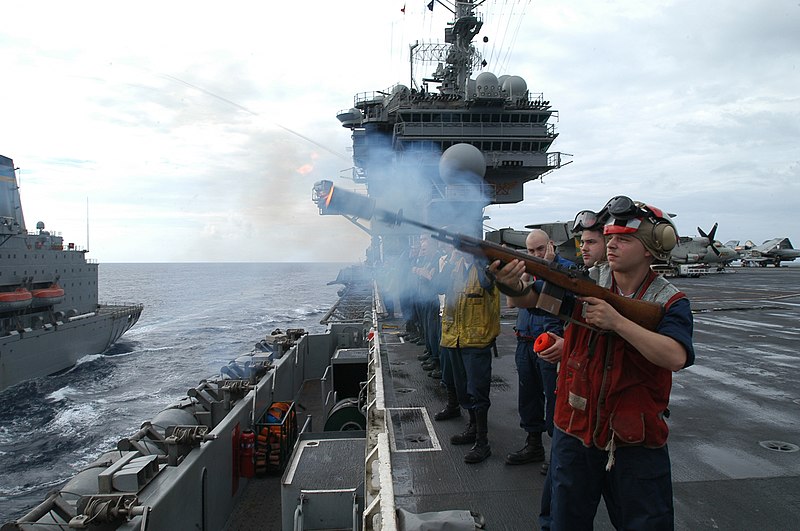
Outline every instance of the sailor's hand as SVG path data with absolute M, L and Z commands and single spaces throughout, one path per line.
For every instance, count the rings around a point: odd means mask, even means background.
M 601 299 L 593 297 L 582 297 L 577 300 L 583 305 L 582 314 L 587 323 L 600 329 L 605 330 L 615 330 L 619 324 L 621 319 L 624 319 L 612 306 L 605 301 Z
M 544 260 L 549 263 L 553 261 L 555 258 L 555 247 L 552 241 L 548 241 L 547 248 L 546 252 L 545 253 Z
M 491 263 L 488 268 L 489 272 L 495 276 L 496 281 L 519 291 L 523 290 L 523 284 L 522 277 L 525 272 L 525 263 L 517 259 L 513 259 L 508 263 L 501 267 L 501 262 L 497 260 Z
M 563 352 L 563 348 L 564 342 L 563 338 L 551 332 L 546 333 L 554 340 L 554 344 L 546 349 L 538 353 L 538 357 L 552 364 L 558 363 L 561 359 Z

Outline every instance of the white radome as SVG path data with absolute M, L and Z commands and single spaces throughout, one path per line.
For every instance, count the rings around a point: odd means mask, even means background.
M 446 182 L 452 182 L 462 180 L 464 174 L 468 174 L 484 178 L 486 170 L 486 163 L 485 158 L 479 149 L 470 144 L 460 143 L 452 146 L 445 150 L 440 159 L 439 166 L 440 177 Z

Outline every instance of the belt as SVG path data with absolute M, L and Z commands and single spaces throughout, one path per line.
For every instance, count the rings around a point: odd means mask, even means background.
M 537 337 L 527 336 L 523 335 L 518 332 L 515 331 L 515 332 L 518 342 L 535 342 L 536 338 Z

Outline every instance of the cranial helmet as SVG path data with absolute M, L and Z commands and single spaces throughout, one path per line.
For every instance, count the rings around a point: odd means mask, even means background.
M 635 202 L 624 196 L 618 196 L 611 199 L 605 207 L 610 217 L 604 227 L 604 234 L 629 234 L 640 240 L 646 249 L 656 258 L 660 260 L 667 260 L 678 239 L 677 231 L 672 221 L 658 208 L 639 202 Z

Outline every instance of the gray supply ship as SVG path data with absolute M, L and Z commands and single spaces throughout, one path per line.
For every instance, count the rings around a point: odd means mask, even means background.
M 463 428 L 460 421 L 432 422 L 447 397 L 437 383 L 417 366 L 423 348 L 401 338 L 403 320 L 388 313 L 379 265 L 399 258 L 420 235 L 420 229 L 348 214 L 350 220 L 373 237 L 365 265 L 344 269 L 335 281 L 343 285 L 339 300 L 322 320 L 329 328 L 323 335 L 291 330 L 270 334 L 215 375 L 189 389 L 186 396 L 134 430 L 22 518 L 4 525 L 2 530 L 69 528 L 161 530 L 320 529 L 536 529 L 543 479 L 537 468 L 504 465 L 501 457 L 523 442 L 518 424 L 512 310 L 504 309 L 492 379 L 492 411 L 489 426 L 494 455 L 477 466 L 463 464 L 463 449 L 446 442 Z M 794 348 L 800 293 L 800 270 L 785 269 L 776 278 L 761 270 L 737 273 L 736 283 L 722 275 L 681 285 L 695 304 L 697 365 L 676 378 L 670 422 L 677 529 L 790 529 L 800 517 L 796 496 L 799 475 L 796 383 L 800 360 Z M 455 2 L 454 19 L 445 30 L 445 44 L 416 47 L 411 61 L 434 61 L 435 73 L 421 83 L 356 95 L 353 107 L 337 114 L 343 125 L 353 131 L 354 181 L 365 185 L 369 198 L 388 208 L 412 212 L 432 224 L 447 223 L 446 206 L 455 203 L 470 216 L 470 233 L 480 232 L 480 214 L 485 204 L 522 201 L 522 184 L 562 165 L 560 155 L 547 152 L 556 135 L 549 121 L 554 112 L 541 95 L 529 92 L 522 79 L 472 74 L 482 63 L 471 43 L 482 27 L 476 1 Z M 331 214 L 332 183 L 320 183 L 313 193 L 321 212 Z M 461 181 L 458 168 L 482 174 L 481 180 Z M 594 524 L 600 530 L 611 526 L 602 508 Z M 413 189 L 414 199 L 399 193 L 399 188 Z M 770 332 L 752 339 L 769 322 Z
M 98 264 L 86 259 L 86 251 L 79 249 L 72 243 L 65 244 L 62 236 L 46 231 L 44 223 L 38 221 L 35 234 L 26 229 L 13 160 L 0 155 L 0 391 L 23 381 L 56 373 L 71 367 L 83 356 L 104 352 L 138 321 L 143 305 L 105 305 L 98 302 Z

